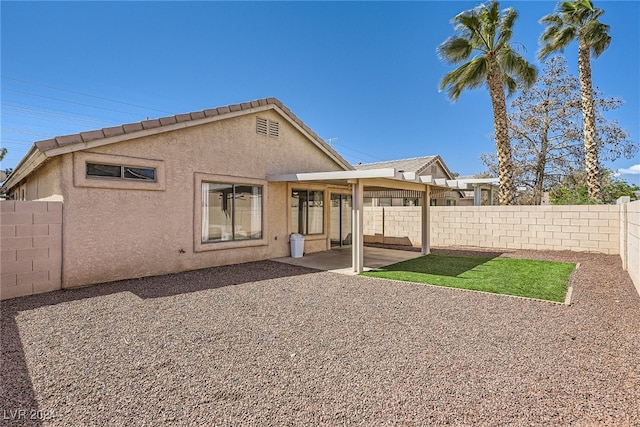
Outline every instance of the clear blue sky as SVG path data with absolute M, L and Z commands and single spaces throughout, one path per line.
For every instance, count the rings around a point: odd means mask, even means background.
M 10 151 L 0 167 L 13 168 L 34 142 L 55 136 L 274 96 L 279 99 L 320 136 L 332 140 L 333 146 L 352 163 L 440 154 L 452 171 L 465 175 L 484 171 L 479 154 L 493 151 L 491 102 L 485 89 L 464 93 L 455 105 L 438 92 L 439 80 L 452 68 L 439 61 L 435 48 L 454 32 L 450 20 L 459 12 L 477 6 L 479 1 L 350 2 L 1 2 L 2 144 Z M 612 45 L 593 63 L 593 83 L 607 95 L 624 98 L 624 106 L 612 114 L 637 142 L 640 136 L 640 1 L 599 1 L 595 5 L 606 10 L 602 21 L 611 25 Z M 501 1 L 501 8 L 514 7 L 520 12 L 512 41 L 523 43 L 525 56 L 536 64 L 537 41 L 543 28 L 538 19 L 554 10 L 556 1 Z M 638 157 L 604 165 L 614 169 L 640 167 Z M 572 71 L 577 74 L 575 43 L 565 53 Z M 622 176 L 629 182 L 640 184 L 640 174 Z

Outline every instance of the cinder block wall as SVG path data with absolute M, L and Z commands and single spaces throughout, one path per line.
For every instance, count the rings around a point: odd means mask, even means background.
M 363 211 L 364 213 L 364 236 L 365 242 L 370 243 L 400 244 L 418 246 L 421 244 L 420 235 L 420 229 L 421 211 L 419 207 L 398 207 L 365 207 Z
M 417 246 L 421 246 L 421 207 L 401 207 L 402 210 L 390 209 L 385 210 L 383 217 L 385 239 L 385 243 L 398 244 L 403 244 Z
M 565 250 L 599 252 L 609 254 L 619 254 L 620 229 L 619 220 L 619 206 L 611 205 L 591 206 L 480 206 L 430 207 L 431 229 L 431 246 L 466 246 L 502 249 Z M 374 230 L 376 234 L 365 237 L 365 242 L 403 243 L 417 246 L 421 243 L 420 220 L 420 207 L 380 207 L 364 209 L 365 234 L 369 230 Z M 383 230 L 370 226 L 370 222 L 379 222 L 379 219 L 373 220 L 372 215 L 383 216 Z
M 0 226 L 1 230 L 0 241 L 1 254 L 0 271 L 0 299 L 4 299 L 56 290 L 61 288 L 62 242 L 62 202 L 24 201 L 0 201 Z
M 636 201 L 631 203 L 627 203 L 623 205 L 623 209 L 626 209 L 626 252 L 623 257 L 623 262 L 639 294 L 640 292 L 640 201 Z
M 364 219 L 363 224 L 363 230 L 365 241 L 368 242 L 383 243 L 384 229 L 384 209 L 379 207 L 365 207 L 363 210 L 363 215 Z
M 619 207 L 614 205 L 587 206 L 507 206 L 455 207 L 452 212 L 445 207 L 432 207 L 432 245 L 437 246 L 474 246 L 507 249 L 564 250 L 597 252 L 611 254 L 619 254 Z

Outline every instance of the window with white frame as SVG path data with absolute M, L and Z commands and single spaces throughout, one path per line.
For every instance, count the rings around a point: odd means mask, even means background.
M 301 190 L 293 189 L 291 199 L 292 233 L 297 233 L 305 235 L 319 234 L 323 234 L 324 230 L 324 191 L 310 190 Z
M 253 240 L 262 239 L 263 231 L 263 190 L 262 186 L 227 183 L 202 182 L 202 243 L 210 243 L 230 241 Z

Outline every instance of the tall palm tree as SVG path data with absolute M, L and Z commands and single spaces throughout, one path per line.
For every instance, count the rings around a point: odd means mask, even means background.
M 452 19 L 456 35 L 445 40 L 437 49 L 440 59 L 450 64 L 464 63 L 444 76 L 440 85 L 440 90 L 447 89 L 447 96 L 455 102 L 464 89 L 474 89 L 486 84 L 489 89 L 494 115 L 494 127 L 499 167 L 500 189 L 500 203 L 504 205 L 513 204 L 516 196 L 516 190 L 514 182 L 511 146 L 508 130 L 508 123 L 505 88 L 509 95 L 513 94 L 520 83 L 529 88 L 536 80 L 537 70 L 512 48 L 510 44 L 514 24 L 518 16 L 514 9 L 508 8 L 501 12 L 497 0 L 463 12 Z M 474 54 L 473 58 L 467 61 Z
M 538 54 L 538 58 L 544 58 L 555 52 L 562 51 L 568 44 L 577 39 L 578 43 L 578 67 L 581 90 L 581 98 L 583 117 L 583 128 L 585 152 L 585 165 L 587 172 L 587 183 L 590 197 L 597 202 L 602 202 L 602 195 L 601 172 L 599 161 L 599 147 L 597 139 L 592 82 L 590 55 L 597 59 L 608 47 L 611 41 L 608 25 L 599 22 L 599 18 L 603 15 L 604 11 L 594 7 L 590 0 L 561 1 L 557 6 L 556 13 L 543 17 L 540 22 L 547 25 L 540 39 L 541 48 Z

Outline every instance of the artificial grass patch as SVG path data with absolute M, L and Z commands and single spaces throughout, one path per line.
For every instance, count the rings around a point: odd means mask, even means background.
M 506 258 L 498 258 L 439 254 L 431 254 L 425 256 L 362 273 L 366 276 L 466 289 L 502 294 L 527 297 L 559 302 L 563 302 L 566 294 L 569 277 L 576 264 L 559 262 Z

